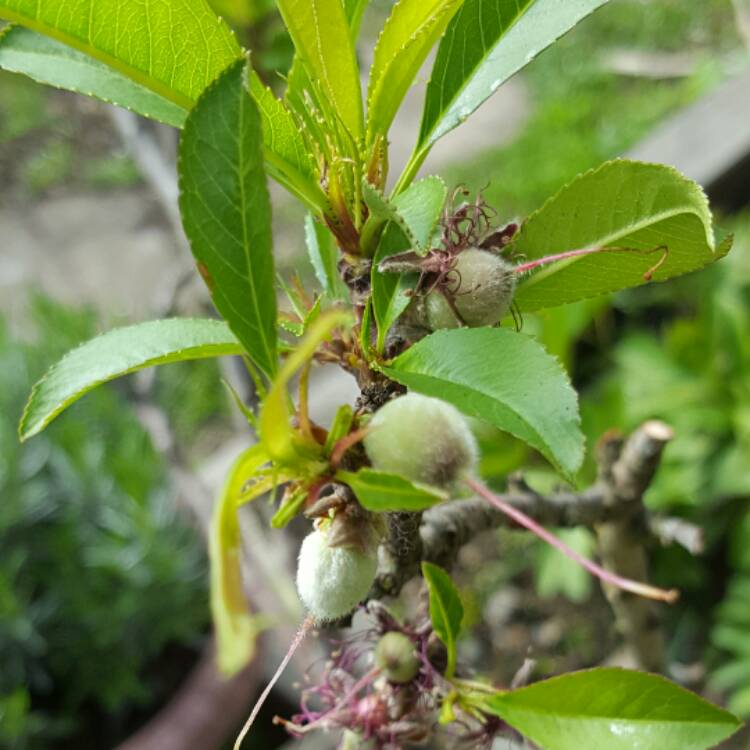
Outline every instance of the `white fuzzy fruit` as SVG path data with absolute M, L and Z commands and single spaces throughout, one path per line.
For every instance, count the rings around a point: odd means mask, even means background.
M 366 451 L 374 468 L 380 471 L 399 474 L 413 481 L 450 489 L 454 488 L 463 476 L 474 471 L 477 459 L 476 441 L 463 415 L 451 405 L 441 400 L 414 393 L 409 393 L 389 402 L 376 412 L 368 426 L 368 433 L 364 439 Z
M 297 589 L 304 606 L 317 622 L 325 622 L 338 619 L 350 613 L 367 594 L 375 578 L 377 570 L 377 557 L 373 554 L 366 554 L 354 549 L 329 546 L 326 530 L 316 529 L 305 538 L 300 549 L 297 572 Z
M 457 280 L 457 287 L 450 292 L 456 310 L 465 324 L 474 327 L 497 324 L 510 310 L 515 290 L 516 273 L 512 264 L 495 254 L 478 248 L 468 248 L 458 255 L 452 274 Z M 443 294 L 435 290 L 428 297 L 426 308 L 428 326 L 432 330 L 457 327 L 459 322 Z

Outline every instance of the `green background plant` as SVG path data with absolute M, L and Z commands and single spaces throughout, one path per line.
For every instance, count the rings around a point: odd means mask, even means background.
M 34 342 L 22 341 L 11 335 L 5 321 L 0 321 L 0 486 L 3 499 L 0 517 L 0 735 L 1 745 L 19 750 L 84 743 L 97 736 L 101 745 L 110 747 L 133 717 L 165 700 L 179 678 L 189 669 L 207 628 L 205 558 L 201 541 L 176 506 L 163 460 L 155 450 L 120 389 L 103 388 L 75 407 L 75 418 L 54 426 L 36 441 L 19 446 L 14 423 L 31 381 L 66 350 L 92 335 L 98 325 L 91 311 L 78 311 L 38 298 L 33 304 Z

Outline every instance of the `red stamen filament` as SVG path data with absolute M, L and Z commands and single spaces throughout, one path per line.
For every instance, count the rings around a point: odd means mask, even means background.
M 274 723 L 283 725 L 289 730 L 301 735 L 316 729 L 328 719 L 333 717 L 348 706 L 352 700 L 356 698 L 359 693 L 377 679 L 381 672 L 378 667 L 374 667 L 359 679 L 345 695 L 335 705 L 313 721 L 304 725 L 298 725 L 278 717 L 274 717 Z

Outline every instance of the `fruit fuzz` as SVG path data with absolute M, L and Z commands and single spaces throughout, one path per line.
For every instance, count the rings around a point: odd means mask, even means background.
M 321 524 L 303 540 L 299 555 L 297 573 L 297 589 L 304 606 L 317 623 L 329 622 L 340 618 L 352 612 L 359 602 L 365 598 L 375 578 L 377 570 L 377 558 L 374 552 L 367 552 L 345 547 L 330 547 L 328 530 Z
M 376 412 L 369 424 L 364 443 L 368 457 L 376 470 L 401 475 L 412 481 L 431 485 L 453 491 L 461 480 L 475 470 L 477 459 L 476 442 L 463 415 L 452 406 L 438 399 L 414 393 L 408 393 L 389 402 Z
M 497 324 L 510 310 L 515 289 L 516 275 L 513 265 L 496 254 L 471 246 L 460 253 L 445 280 L 449 281 L 428 294 L 425 305 L 427 327 L 432 331 L 444 328 L 454 328 L 463 325 L 475 327 Z

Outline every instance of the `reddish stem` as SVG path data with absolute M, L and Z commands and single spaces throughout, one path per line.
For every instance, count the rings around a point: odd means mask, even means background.
M 546 264 L 571 258 L 600 252 L 612 248 L 595 247 L 572 250 L 540 258 L 515 266 L 514 271 L 517 273 L 524 273 Z
M 515 508 L 493 493 L 479 481 L 471 478 L 465 478 L 466 483 L 478 495 L 519 524 L 576 562 L 593 575 L 605 583 L 620 589 L 648 598 L 673 603 L 677 601 L 680 593 L 676 590 L 665 590 L 620 576 L 601 567 L 572 549 L 521 511 Z
M 233 746 L 233 750 L 240 750 L 241 745 L 273 688 L 278 681 L 307 634 L 314 624 L 313 617 L 308 617 L 302 624 L 296 634 L 285 656 L 271 679 L 256 702 L 245 724 L 239 734 Z
M 369 431 L 367 427 L 363 427 L 350 433 L 339 440 L 333 448 L 329 461 L 331 466 L 335 469 L 337 469 L 346 452 L 353 446 L 362 441 Z
M 668 256 L 668 248 L 665 244 L 651 249 L 643 250 L 637 248 L 615 247 L 605 247 L 601 246 L 571 250 L 543 257 L 515 266 L 514 272 L 520 274 L 533 270 L 543 265 L 576 257 L 602 252 L 630 252 L 643 253 L 647 254 L 661 250 L 664 253 L 657 263 L 646 271 L 643 275 L 644 281 L 651 281 L 655 272 L 663 265 Z

